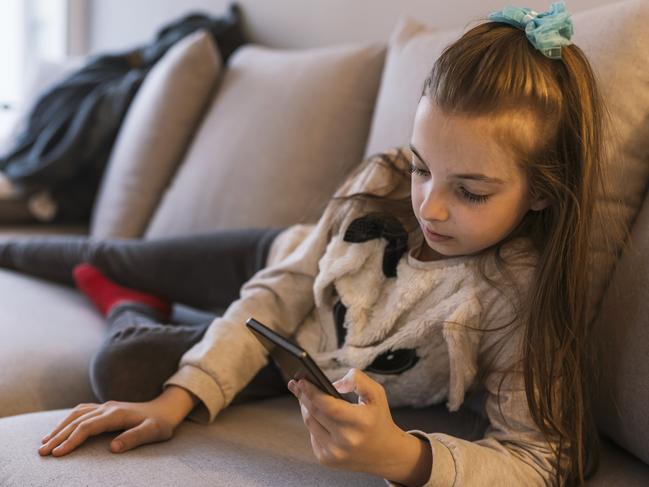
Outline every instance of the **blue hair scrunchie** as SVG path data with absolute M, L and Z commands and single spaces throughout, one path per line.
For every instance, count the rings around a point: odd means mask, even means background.
M 547 57 L 554 59 L 561 59 L 561 47 L 572 44 L 570 39 L 573 34 L 573 25 L 569 13 L 566 9 L 564 1 L 552 3 L 548 12 L 538 13 L 529 8 L 508 6 L 499 11 L 493 12 L 488 16 L 489 20 L 506 23 L 519 28 L 525 32 L 528 39 L 535 47 Z

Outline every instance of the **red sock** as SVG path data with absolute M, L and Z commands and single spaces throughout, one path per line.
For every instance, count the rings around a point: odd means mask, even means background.
M 93 302 L 104 316 L 107 316 L 113 307 L 118 304 L 124 302 L 132 302 L 146 305 L 158 311 L 162 314 L 164 319 L 168 319 L 171 308 L 170 303 L 162 298 L 117 285 L 106 277 L 95 267 L 87 263 L 83 263 L 76 266 L 73 270 L 73 276 L 78 288 Z

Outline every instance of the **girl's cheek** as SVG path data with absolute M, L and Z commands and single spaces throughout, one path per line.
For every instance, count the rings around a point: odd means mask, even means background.
M 413 209 L 416 215 L 420 216 L 421 212 L 421 208 L 423 203 L 425 199 L 425 188 L 421 187 L 421 185 L 413 183 L 411 191 L 411 200 Z

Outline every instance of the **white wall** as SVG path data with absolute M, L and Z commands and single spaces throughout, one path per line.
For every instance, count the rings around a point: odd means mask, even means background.
M 245 29 L 251 40 L 268 46 L 286 48 L 316 46 L 355 41 L 386 41 L 399 14 L 406 13 L 427 23 L 441 28 L 465 25 L 509 4 L 527 6 L 538 11 L 546 11 L 552 0 L 314 0 L 239 0 L 245 17 Z M 117 50 L 149 42 L 161 25 L 191 11 L 200 10 L 216 16 L 226 10 L 230 2 L 226 0 L 88 0 L 90 11 L 90 52 Z M 616 0 L 568 0 L 566 4 L 570 12 L 575 12 Z

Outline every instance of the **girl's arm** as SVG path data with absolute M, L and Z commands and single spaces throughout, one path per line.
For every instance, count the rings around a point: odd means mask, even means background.
M 289 255 L 279 262 L 258 272 L 241 288 L 240 298 L 230 305 L 223 316 L 214 320 L 202 340 L 184 354 L 180 362 L 180 369 L 164 384 L 180 386 L 194 393 L 201 401 L 190 417 L 195 420 L 204 423 L 213 421 L 220 410 L 227 405 L 267 362 L 267 351 L 244 325 L 251 315 L 284 336 L 294 335 L 298 327 L 315 307 L 313 285 L 319 270 L 319 262 L 325 252 L 331 237 L 332 226 L 337 217 L 337 205 L 329 204 L 317 224 Z M 335 194 L 339 196 L 357 192 L 371 190 L 374 185 L 381 187 L 391 175 L 390 171 L 374 163 L 366 165 L 343 184 Z
M 185 388 L 197 396 L 201 401 L 190 417 L 202 423 L 212 422 L 218 414 L 267 362 L 267 351 L 245 326 L 246 320 L 252 316 L 284 336 L 292 336 L 314 307 L 313 283 L 318 271 L 318 263 L 326 248 L 329 237 L 328 233 L 332 215 L 326 213 L 294 251 L 279 263 L 261 270 L 242 286 L 239 299 L 230 304 L 224 315 L 215 319 L 201 340 L 182 356 L 178 371 L 165 382 L 165 387 L 173 385 Z
M 441 433 L 426 433 L 422 431 L 409 432 L 428 442 L 432 453 L 433 463 L 429 478 L 424 486 L 437 486 L 468 485 L 476 486 L 509 485 L 543 486 L 553 485 L 556 468 L 553 452 L 534 423 L 526 410 L 527 404 L 524 391 L 509 391 L 501 395 L 503 414 L 498 411 L 497 398 L 490 394 L 487 403 L 487 411 L 491 424 L 482 440 L 469 441 Z

